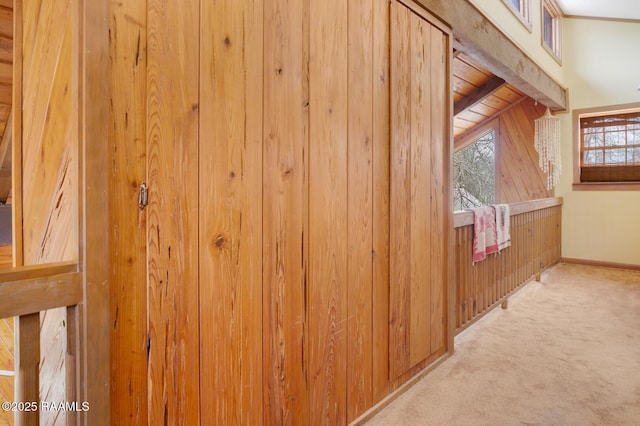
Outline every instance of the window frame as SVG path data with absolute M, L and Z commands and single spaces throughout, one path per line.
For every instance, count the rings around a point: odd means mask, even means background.
M 511 0 L 501 0 L 527 30 L 530 34 L 533 30 L 533 26 L 531 16 L 531 0 L 519 0 L 520 7 L 516 8 L 513 4 Z
M 619 113 L 627 113 L 640 111 L 640 102 L 635 103 L 604 106 L 591 108 L 579 109 L 574 110 L 572 119 L 573 137 L 573 190 L 640 190 L 640 181 L 622 182 L 581 182 L 582 149 L 580 118 L 587 117 L 595 117 L 609 115 Z
M 500 118 L 494 118 L 489 121 L 480 125 L 468 132 L 463 133 L 460 137 L 454 140 L 454 145 L 451 156 L 452 166 L 451 180 L 450 185 L 452 186 L 451 195 L 451 203 L 453 204 L 454 197 L 453 190 L 453 156 L 459 151 L 474 143 L 485 135 L 493 131 L 494 133 L 494 160 L 495 164 L 494 171 L 494 196 L 497 203 L 500 188 L 498 176 L 499 176 L 499 165 L 500 145 L 499 141 L 500 135 Z
M 562 66 L 562 41 L 561 18 L 562 14 L 561 10 L 556 3 L 555 0 L 542 0 L 541 3 L 540 20 L 541 42 L 542 47 Z M 545 40 L 545 31 L 544 16 L 546 10 L 548 12 L 551 18 L 552 32 L 551 36 L 552 40 L 552 44 L 550 47 Z

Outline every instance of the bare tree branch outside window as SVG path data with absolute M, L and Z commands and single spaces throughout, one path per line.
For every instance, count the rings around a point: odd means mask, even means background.
M 453 180 L 454 190 L 454 210 L 460 210 L 488 205 L 495 203 L 495 131 L 492 130 L 464 148 L 454 154 Z

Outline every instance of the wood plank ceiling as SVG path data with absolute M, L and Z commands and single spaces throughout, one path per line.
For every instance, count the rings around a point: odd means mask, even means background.
M 456 140 L 464 138 L 465 134 L 478 126 L 490 121 L 504 111 L 527 97 L 525 94 L 478 64 L 461 52 L 455 52 L 453 63 L 453 86 L 454 108 L 453 133 Z
M 12 107 L 12 83 L 13 61 L 13 0 L 0 0 L 0 203 L 5 203 L 10 196 L 11 188 L 11 163 L 12 159 L 11 148 L 11 139 L 12 133 L 9 125 Z

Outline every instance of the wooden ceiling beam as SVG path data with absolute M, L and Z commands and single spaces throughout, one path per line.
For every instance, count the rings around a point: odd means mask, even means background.
M 492 73 L 499 76 L 529 96 L 555 111 L 567 109 L 567 91 L 530 57 L 503 33 L 470 2 L 465 0 L 458 1 L 444 0 L 415 0 L 420 4 L 443 21 L 452 27 L 453 35 L 453 48 L 459 50 Z
M 507 83 L 500 77 L 495 76 L 490 79 L 454 104 L 454 116 L 455 116 L 469 109 L 487 97 L 490 96 Z

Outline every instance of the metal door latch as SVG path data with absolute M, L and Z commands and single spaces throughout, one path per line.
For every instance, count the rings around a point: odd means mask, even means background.
M 148 204 L 148 188 L 145 182 L 142 182 L 140 186 L 139 192 L 139 196 L 138 205 L 140 210 L 142 211 Z

